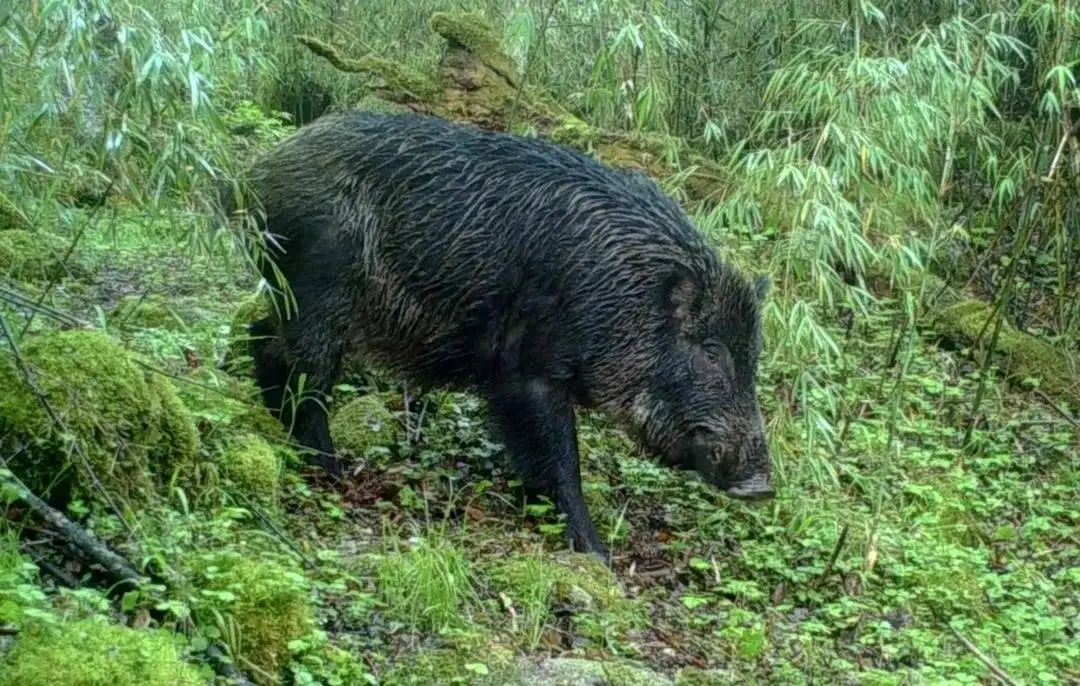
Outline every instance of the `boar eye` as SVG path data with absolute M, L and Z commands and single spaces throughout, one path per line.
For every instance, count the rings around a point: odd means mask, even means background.
M 711 365 L 719 369 L 727 375 L 732 375 L 734 368 L 734 363 L 729 349 L 721 343 L 714 341 L 706 341 L 702 346 L 703 351 L 706 358 Z
M 713 342 L 708 342 L 695 346 L 691 354 L 691 367 L 694 373 L 711 377 L 715 379 L 718 375 L 726 378 L 732 376 L 734 372 L 734 364 L 730 352 L 727 347 L 722 344 Z

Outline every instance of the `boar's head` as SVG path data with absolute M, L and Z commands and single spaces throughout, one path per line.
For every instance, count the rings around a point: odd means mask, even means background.
M 761 306 L 771 283 L 765 276 L 750 281 L 734 270 L 724 270 L 707 285 L 691 274 L 680 271 L 661 287 L 661 310 L 666 318 L 651 381 L 636 400 L 635 412 L 645 445 L 662 456 L 669 466 L 696 471 L 705 481 L 739 499 L 758 499 L 772 497 L 771 468 L 763 419 L 756 393 L 757 365 L 762 346 Z

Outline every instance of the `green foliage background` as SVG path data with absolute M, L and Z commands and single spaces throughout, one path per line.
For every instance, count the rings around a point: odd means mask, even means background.
M 56 550 L 6 489 L 0 539 L 0 624 L 16 637 L 0 644 L 0 673 L 27 675 L 67 660 L 99 672 L 74 683 L 120 682 L 64 645 L 44 650 L 52 631 L 104 632 L 82 645 L 177 655 L 209 679 L 202 650 L 215 640 L 259 683 L 526 683 L 528 659 L 575 657 L 601 663 L 608 683 L 629 683 L 628 662 L 678 683 L 1074 683 L 1080 679 L 1080 434 L 1076 368 L 1036 359 L 1012 366 L 992 344 L 1026 333 L 1067 360 L 1080 354 L 1080 8 L 1074 0 L 899 1 L 793 0 L 755 5 L 714 0 L 463 0 L 457 1 L 35 0 L 0 5 L 0 319 L 0 377 L 20 384 L 15 352 L 55 349 L 61 327 L 99 327 L 109 343 L 90 372 L 120 354 L 124 385 L 170 399 L 200 436 L 182 463 L 145 468 L 137 499 L 104 466 L 112 456 L 160 454 L 100 418 L 144 416 L 128 407 L 69 414 L 70 427 L 49 427 L 37 411 L 29 434 L 16 424 L 35 394 L 23 387 L 1 406 L 0 471 L 82 475 L 65 511 L 167 584 L 110 597 L 85 565 L 74 570 L 80 587 L 65 585 Z M 379 418 L 377 432 L 351 422 L 359 467 L 353 485 L 338 493 L 301 479 L 296 453 L 260 408 L 243 364 L 217 367 L 245 351 L 234 316 L 250 309 L 252 258 L 234 233 L 221 231 L 209 210 L 215 182 L 315 115 L 366 100 L 372 85 L 336 71 L 293 38 L 311 33 L 357 56 L 372 53 L 429 73 L 444 49 L 428 19 L 441 10 L 475 10 L 489 19 L 528 86 L 543 89 L 589 125 L 680 140 L 724 171 L 708 201 L 686 206 L 727 259 L 773 277 L 761 387 L 780 495 L 767 506 L 750 509 L 650 463 L 599 417 L 582 417 L 589 505 L 617 555 L 614 576 L 583 568 L 560 553 L 559 524 L 550 511 L 524 512 L 512 499 L 476 399 L 443 391 L 415 400 L 394 380 L 351 369 L 332 405 Z M 63 392 L 100 386 L 72 376 L 71 359 L 41 360 L 34 368 L 66 370 L 42 383 L 58 406 L 92 407 Z M 945 322 L 933 296 L 944 286 L 984 302 L 976 321 Z M 675 158 L 663 186 L 680 199 L 691 162 Z M 115 626 L 145 616 L 163 632 L 133 637 Z M 132 671 L 135 684 L 180 677 Z

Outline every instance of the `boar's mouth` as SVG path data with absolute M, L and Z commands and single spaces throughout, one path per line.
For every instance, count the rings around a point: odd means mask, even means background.
M 734 484 L 725 489 L 725 493 L 731 497 L 742 500 L 764 500 L 772 498 L 775 494 L 774 490 L 771 486 L 768 477 L 761 475 L 754 475 L 754 476 Z

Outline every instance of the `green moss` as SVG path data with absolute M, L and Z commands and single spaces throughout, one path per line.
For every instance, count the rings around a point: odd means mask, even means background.
M 148 388 L 160 404 L 161 409 L 160 422 L 160 439 L 150 448 L 150 456 L 154 462 L 155 471 L 162 477 L 168 476 L 171 470 L 184 471 L 196 461 L 200 447 L 200 437 L 193 416 L 180 399 L 175 387 L 167 378 L 152 372 L 146 377 Z
M 196 668 L 180 661 L 174 640 L 164 631 L 138 630 L 97 620 L 88 619 L 56 626 L 37 625 L 20 633 L 13 648 L 0 665 L 0 686 L 200 686 L 208 680 Z
M 11 358 L 0 360 L 0 382 L 6 390 L 0 398 L 0 442 L 25 447 L 14 461 L 13 468 L 38 492 L 46 491 L 58 473 L 72 465 L 79 477 L 74 485 L 81 492 L 94 493 L 88 468 L 112 494 L 140 500 L 152 487 L 153 475 L 149 458 L 154 457 L 156 467 L 185 463 L 191 460 L 198 446 L 192 421 L 166 379 L 149 379 L 150 373 L 136 365 L 127 352 L 103 332 L 92 330 L 72 330 L 36 336 L 26 341 L 21 352 L 34 373 L 35 383 L 63 423 L 63 428 L 55 425 L 30 387 L 23 380 Z M 78 444 L 90 465 L 76 457 L 71 445 Z
M 502 49 L 498 35 L 493 28 L 481 14 L 473 12 L 437 12 L 432 15 L 431 22 L 432 29 L 451 43 L 463 47 L 504 78 L 512 85 L 516 85 L 518 78 L 518 69 L 513 61 Z
M 316 37 L 308 35 L 298 35 L 297 39 L 315 54 L 327 59 L 335 68 L 345 72 L 361 74 L 367 78 L 367 86 L 376 91 L 378 95 L 394 102 L 427 102 L 436 99 L 441 91 L 441 87 L 426 75 L 401 63 L 371 55 L 366 55 L 357 59 L 343 56 L 336 47 Z
M 129 296 L 122 299 L 114 308 L 110 316 L 111 321 L 125 328 L 151 328 L 170 329 L 184 326 L 183 322 L 172 309 L 164 298 L 159 295 L 151 295 L 145 298 L 138 296 Z
M 15 229 L 0 232 L 0 273 L 13 279 L 25 281 L 46 281 L 59 279 L 70 274 L 74 276 L 83 272 L 77 261 L 71 259 L 66 265 L 63 258 L 68 249 L 68 241 L 61 237 L 46 233 Z
M 243 664 L 248 663 L 257 667 L 253 672 L 260 683 L 272 683 L 288 660 L 290 642 L 301 638 L 311 631 L 314 613 L 310 604 L 308 583 L 299 570 L 288 565 L 263 558 L 256 560 L 235 550 L 207 554 L 197 559 L 194 582 L 199 591 L 194 603 L 196 620 L 202 625 L 217 626 L 228 641 L 233 656 Z
M 600 140 L 601 134 L 600 130 L 576 118 L 568 118 L 559 125 L 551 129 L 547 135 L 552 141 L 584 151 L 591 150 Z
M 524 632 L 529 648 L 535 648 L 554 619 L 555 607 L 573 607 L 574 620 L 582 634 L 599 638 L 609 631 L 618 633 L 646 625 L 648 620 L 639 606 L 626 597 L 614 575 L 602 562 L 588 555 L 563 552 L 553 556 L 539 553 L 512 555 L 489 566 L 487 571 L 493 590 L 508 597 L 518 609 L 520 618 L 519 631 Z
M 1038 379 L 1040 387 L 1049 394 L 1065 398 L 1080 404 L 1080 363 L 1064 351 L 1056 349 L 1051 345 L 1013 327 L 1007 322 L 1002 322 L 995 349 L 1001 355 L 1003 366 L 1010 380 L 1023 383 L 1026 379 Z M 991 336 L 993 324 L 986 326 L 993 313 L 993 305 L 977 300 L 961 300 L 940 310 L 936 318 L 936 323 L 941 332 L 948 336 L 959 338 L 985 351 Z
M 407 113 L 411 111 L 405 106 L 377 96 L 373 94 L 367 94 L 362 97 L 353 105 L 356 110 L 371 112 L 397 114 L 400 113 Z
M 368 55 L 353 61 L 357 72 L 365 75 L 369 88 L 393 101 L 410 102 L 428 102 L 437 98 L 441 92 L 441 87 L 424 74 L 398 62 L 370 55 Z
M 232 435 L 250 433 L 260 435 L 276 446 L 285 442 L 287 436 L 280 422 L 271 415 L 262 403 L 258 389 L 252 380 L 235 378 L 220 370 L 204 366 L 190 372 L 186 377 L 193 383 L 180 384 L 177 389 L 182 401 L 195 418 L 197 427 L 204 442 L 225 440 Z
M 549 603 L 570 603 L 582 609 L 594 609 L 606 612 L 624 609 L 629 603 L 612 572 L 600 561 L 589 555 L 561 553 L 556 556 L 535 554 L 525 555 L 518 554 L 496 563 L 491 570 L 490 576 L 497 589 L 506 593 L 513 599 L 530 599 L 535 608 L 543 598 Z
M 276 451 L 265 439 L 253 434 L 243 434 L 232 439 L 227 445 L 222 457 L 223 472 L 228 479 L 249 497 L 262 504 L 275 504 L 278 498 L 281 462 Z
M 368 456 L 376 448 L 391 448 L 401 440 L 403 429 L 399 420 L 387 406 L 388 394 L 373 394 L 361 396 L 348 402 L 332 415 L 330 425 L 331 434 L 337 447 L 348 450 L 358 457 Z

